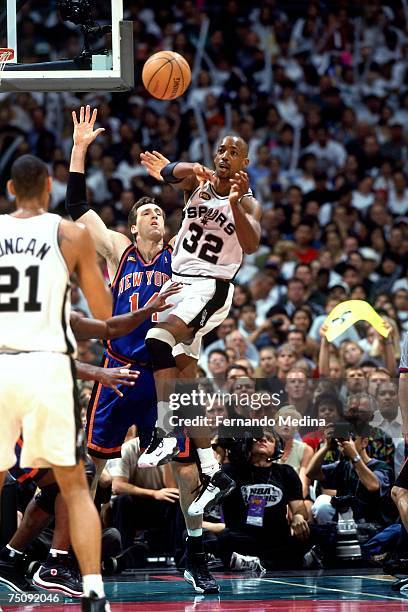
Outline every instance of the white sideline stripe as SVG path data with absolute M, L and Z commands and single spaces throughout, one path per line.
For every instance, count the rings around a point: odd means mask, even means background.
M 315 591 L 320 590 L 328 591 L 332 592 L 347 593 L 352 594 L 357 596 L 361 595 L 378 599 L 384 599 L 400 601 L 407 601 L 407 599 L 405 598 L 394 597 L 377 594 L 367 593 L 358 591 L 354 591 L 343 589 L 332 588 L 315 585 L 314 586 L 310 585 L 301 584 L 273 579 L 267 578 L 268 579 L 262 578 L 261 581 L 264 582 L 269 582 L 277 584 L 283 584 L 289 586 L 294 586 Z M 351 578 L 348 576 L 344 576 L 344 578 Z M 329 578 L 333 578 L 331 575 Z
M 397 579 L 395 577 L 389 576 L 380 576 L 377 575 L 373 576 L 355 576 L 353 577 L 357 578 L 365 579 L 382 581 L 389 582 L 393 582 Z

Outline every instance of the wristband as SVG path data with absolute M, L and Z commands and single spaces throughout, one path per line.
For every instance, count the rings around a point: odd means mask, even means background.
M 74 172 L 70 172 L 67 188 L 66 197 L 66 210 L 75 222 L 77 220 L 90 209 L 90 207 L 87 201 L 86 190 L 86 184 L 85 175 L 82 173 Z
M 165 183 L 173 184 L 180 183 L 183 179 L 175 177 L 173 173 L 174 169 L 180 162 L 173 162 L 168 164 L 161 169 L 160 173 Z

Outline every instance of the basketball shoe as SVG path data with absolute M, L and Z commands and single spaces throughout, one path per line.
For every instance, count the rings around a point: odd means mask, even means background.
M 198 489 L 198 495 L 189 507 L 187 512 L 191 516 L 197 516 L 209 511 L 225 497 L 232 492 L 236 485 L 234 481 L 226 474 L 221 470 L 217 470 L 211 477 L 205 474 L 201 474 L 201 483 Z
M 21 593 L 30 592 L 38 592 L 25 577 L 28 567 L 28 559 L 26 555 L 12 551 L 5 547 L 0 552 L 0 584 L 5 584 L 15 592 Z
M 166 464 L 179 454 L 178 441 L 172 434 L 168 434 L 156 428 L 153 433 L 152 438 L 148 446 L 140 456 L 138 460 L 138 467 L 140 468 L 155 467 Z
M 243 572 L 260 572 L 263 576 L 266 572 L 265 568 L 261 564 L 260 558 L 256 556 L 252 556 L 242 555 L 233 551 L 231 558 L 230 565 L 230 569 L 234 571 Z
M 111 612 L 110 606 L 106 599 L 106 597 L 100 598 L 93 591 L 87 596 L 82 596 L 82 612 Z
M 184 573 L 184 579 L 190 584 L 191 584 L 196 592 L 205 594 L 218 593 L 220 589 L 218 584 L 208 569 L 206 555 L 204 552 L 195 552 L 187 554 L 186 561 L 186 567 Z
M 83 593 L 82 584 L 82 579 L 75 561 L 70 554 L 57 554 L 53 555 L 49 554 L 45 562 L 40 567 L 33 576 L 33 584 L 41 588 L 52 591 L 61 592 L 72 597 L 81 597 Z

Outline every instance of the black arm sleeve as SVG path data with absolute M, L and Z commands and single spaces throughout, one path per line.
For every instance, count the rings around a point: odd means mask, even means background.
M 179 183 L 183 180 L 176 177 L 175 177 L 173 173 L 174 169 L 179 162 L 173 162 L 168 164 L 161 169 L 160 173 L 164 181 L 164 182 L 172 184 Z
M 88 211 L 90 207 L 87 201 L 86 190 L 86 184 L 85 175 L 82 173 L 74 172 L 70 172 L 68 181 L 66 197 L 66 211 L 72 218 L 75 221 Z

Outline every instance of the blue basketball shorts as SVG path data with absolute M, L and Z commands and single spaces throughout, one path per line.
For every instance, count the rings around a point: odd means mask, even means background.
M 140 375 L 133 387 L 119 386 L 119 390 L 123 393 L 123 397 L 119 397 L 114 390 L 104 386 L 100 383 L 96 382 L 93 389 L 87 412 L 87 420 L 86 429 L 88 453 L 93 456 L 106 459 L 121 457 L 121 445 L 122 445 L 129 427 L 136 425 L 142 448 L 148 446 L 157 416 L 157 406 L 155 386 L 152 368 L 132 364 L 131 369 L 139 371 Z M 123 367 L 124 362 L 105 355 L 103 364 L 104 368 Z

